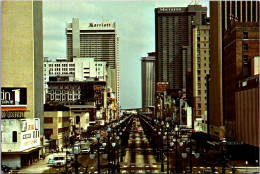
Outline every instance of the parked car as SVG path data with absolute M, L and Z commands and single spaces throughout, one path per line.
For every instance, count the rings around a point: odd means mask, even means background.
M 1 165 L 2 171 L 5 172 L 12 172 L 12 171 L 11 167 L 9 167 L 5 165 Z
M 54 158 L 52 157 L 50 157 L 48 163 L 49 164 L 54 164 Z

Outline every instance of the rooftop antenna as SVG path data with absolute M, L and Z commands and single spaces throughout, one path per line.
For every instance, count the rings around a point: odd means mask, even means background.
M 190 4 L 188 5 L 191 5 L 194 1 L 194 5 L 198 5 L 199 4 L 199 0 L 198 1 L 194 0 L 192 0 Z

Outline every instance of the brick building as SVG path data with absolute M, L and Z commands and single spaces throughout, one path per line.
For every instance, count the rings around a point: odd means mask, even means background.
M 224 74 L 223 78 L 225 86 L 224 91 L 224 105 L 227 107 L 224 107 L 226 137 L 231 140 L 235 140 L 236 138 L 235 129 L 236 131 L 236 123 L 235 100 L 235 91 L 238 86 L 238 81 L 242 79 L 250 76 L 250 59 L 254 58 L 255 56 L 259 56 L 259 22 L 245 22 L 243 23 L 234 21 L 229 28 L 225 33 L 224 38 L 224 58 L 225 56 L 224 63 Z

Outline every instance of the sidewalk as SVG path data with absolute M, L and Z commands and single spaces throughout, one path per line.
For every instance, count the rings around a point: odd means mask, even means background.
M 52 155 L 54 154 L 48 154 L 43 161 L 43 159 L 42 159 L 37 162 L 35 162 L 31 165 L 26 167 L 19 170 L 15 170 L 12 172 L 17 173 L 43 173 L 44 171 L 49 169 L 52 168 L 52 167 L 48 165 L 49 158 L 54 156 Z

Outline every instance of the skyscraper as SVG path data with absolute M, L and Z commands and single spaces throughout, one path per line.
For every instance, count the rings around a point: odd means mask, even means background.
M 202 131 L 206 132 L 207 130 L 206 126 L 207 118 L 207 79 L 206 77 L 209 73 L 209 67 L 210 63 L 209 50 L 210 40 L 209 36 L 210 32 L 209 30 L 210 26 L 209 24 L 205 25 L 194 25 L 193 28 L 192 41 L 192 45 L 193 51 L 192 49 L 193 61 L 193 112 L 193 121 L 197 118 L 202 121 Z
M 119 60 L 119 56 L 118 43 L 119 39 L 117 35 L 116 22 L 110 22 L 109 20 L 105 20 L 101 23 L 92 23 L 94 22 L 86 23 L 80 23 L 79 19 L 73 18 L 71 23 L 66 24 L 67 49 L 67 57 L 70 59 L 87 57 L 94 58 L 95 61 L 105 61 L 109 67 L 108 70 L 108 86 L 112 87 L 113 92 L 115 92 L 118 104 L 119 102 Z
M 146 110 L 145 107 L 150 106 L 154 106 L 155 98 L 155 54 L 153 51 L 152 53 L 148 53 L 148 56 L 146 57 L 142 57 L 141 61 L 142 61 L 141 65 L 142 83 L 142 107 L 143 111 L 148 111 L 148 107 Z
M 38 2 L 29 1 L 23 2 L 15 2 L 9 1 L 5 2 L 2 2 L 2 15 L 1 20 L 2 24 L 1 39 L 1 84 L 2 90 L 5 88 L 14 89 L 24 88 L 20 90 L 20 95 L 28 94 L 25 96 L 20 96 L 28 102 L 23 103 L 24 109 L 30 111 L 24 113 L 24 118 L 41 118 L 43 115 L 43 60 L 43 45 L 42 2 L 38 1 Z M 27 93 L 22 94 L 23 89 Z M 41 128 L 41 134 L 43 134 L 43 129 Z M 43 123 L 41 119 L 41 126 L 43 126 Z M 9 109 L 2 105 L 7 110 Z
M 2 153 L 1 159 L 2 165 L 6 165 L 14 169 L 23 167 L 39 159 L 42 147 L 40 135 L 43 135 L 43 50 L 43 40 L 42 7 L 42 1 L 30 1 L 5 1 L 1 2 L 1 87 L 1 155 Z
M 209 99 L 209 104 L 210 108 L 209 113 L 210 120 L 209 124 L 210 128 L 210 134 L 215 137 L 220 138 L 224 136 L 225 131 L 224 122 L 226 117 L 229 117 L 224 112 L 226 107 L 223 103 L 224 99 L 224 92 L 225 85 L 223 80 L 224 72 L 223 68 L 224 64 L 224 47 L 223 43 L 224 33 L 228 28 L 231 24 L 230 19 L 235 20 L 238 22 L 259 22 L 259 1 L 210 1 L 210 36 L 211 40 L 210 49 L 211 64 L 210 69 Z
M 207 8 L 200 5 L 190 5 L 187 7 L 160 7 L 155 9 L 155 22 L 156 44 L 156 81 L 170 81 L 170 89 L 181 89 L 186 88 L 186 73 L 192 71 L 191 44 L 191 28 L 192 24 L 198 24 L 196 25 L 204 24 L 206 20 Z

